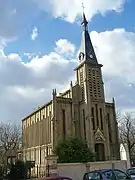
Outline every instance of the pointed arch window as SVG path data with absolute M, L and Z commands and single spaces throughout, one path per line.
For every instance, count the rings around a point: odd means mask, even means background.
M 99 123 L 98 112 L 98 106 L 99 105 L 95 104 L 96 112 L 96 117 L 97 123 L 97 127 L 99 127 Z
M 103 119 L 102 108 L 100 108 L 100 116 L 101 128 L 103 131 Z
M 84 132 L 84 138 L 86 141 L 86 124 L 85 117 L 85 113 L 84 108 L 82 112 L 83 120 Z
M 62 123 L 63 127 L 62 125 L 63 133 L 63 137 L 65 140 L 66 134 L 66 120 L 65 113 L 65 109 L 62 109 Z
M 92 122 L 93 130 L 95 130 L 95 124 L 94 111 L 94 107 L 92 107 L 91 111 L 91 115 L 92 117 L 91 118 Z
M 112 142 L 112 138 L 111 129 L 110 119 L 110 115 L 111 114 L 107 113 L 107 117 L 108 127 L 109 134 L 109 138 L 110 144 Z

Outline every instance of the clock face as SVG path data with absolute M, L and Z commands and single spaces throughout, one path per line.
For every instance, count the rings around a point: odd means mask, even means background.
M 79 56 L 79 60 L 82 61 L 84 58 L 84 53 L 80 52 Z
M 94 55 L 90 54 L 90 58 L 93 58 L 93 56 Z

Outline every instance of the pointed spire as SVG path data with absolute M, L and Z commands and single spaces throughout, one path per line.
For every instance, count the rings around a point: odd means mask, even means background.
M 70 85 L 72 88 L 73 86 L 73 84 L 71 80 Z
M 82 26 L 84 24 L 86 27 L 88 23 L 88 21 L 86 19 L 86 17 L 84 13 L 83 12 L 82 20 L 82 24 L 81 22 Z
M 55 87 L 54 92 L 56 96 L 57 94 L 56 88 Z
M 53 89 L 52 94 L 54 96 L 58 95 L 57 94 L 56 89 Z
M 82 35 L 81 46 L 79 56 L 79 62 L 86 61 L 88 61 L 92 63 L 93 64 L 98 64 L 95 52 L 92 44 L 88 30 L 88 22 L 86 18 L 85 14 L 83 11 L 82 20 L 82 24 L 81 22 L 82 28 Z
M 112 97 L 112 103 L 115 104 L 115 99 L 116 98 Z

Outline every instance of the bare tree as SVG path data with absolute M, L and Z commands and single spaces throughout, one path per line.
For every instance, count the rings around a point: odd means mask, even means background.
M 0 123 L 0 159 L 2 164 L 5 164 L 5 160 L 6 160 L 8 154 L 12 155 L 13 150 L 15 153 L 19 147 L 19 146 L 21 139 L 21 129 L 19 125 L 12 123 Z
M 130 160 L 133 155 L 134 155 L 135 151 L 134 152 L 135 147 L 134 149 L 135 143 L 135 120 L 132 115 L 131 113 L 125 113 L 122 117 L 119 122 L 119 130 L 120 140 L 123 145 L 126 144 L 127 144 L 129 152 L 130 158 Z
M 116 110 L 116 118 L 118 125 L 121 121 L 121 112 L 118 110 Z

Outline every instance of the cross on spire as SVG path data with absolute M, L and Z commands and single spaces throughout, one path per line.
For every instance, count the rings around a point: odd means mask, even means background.
M 84 11 L 85 7 L 83 1 L 82 4 L 82 10 L 84 14 Z
M 85 16 L 84 10 L 85 6 L 84 7 L 84 2 L 82 0 L 82 12 L 83 10 L 82 17 L 82 24 L 86 26 L 84 27 L 86 27 L 88 23 Z
M 82 24 L 86 27 L 88 23 L 85 16 L 84 10 L 85 6 L 84 8 L 84 2 L 82 2 L 82 8 L 83 12 L 82 17 Z

